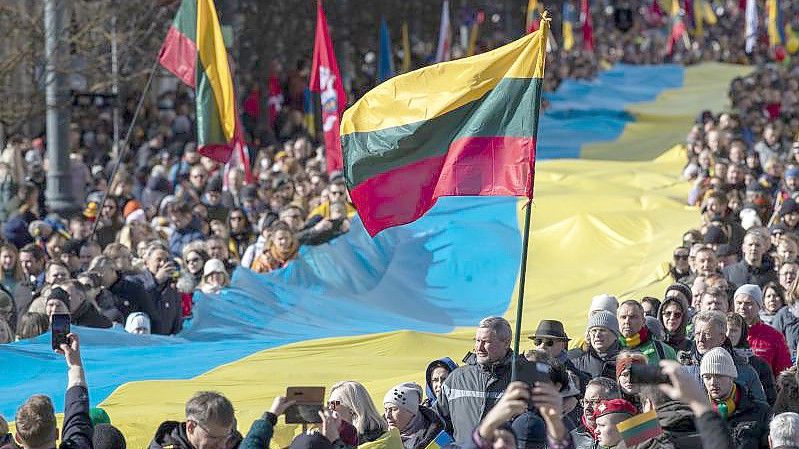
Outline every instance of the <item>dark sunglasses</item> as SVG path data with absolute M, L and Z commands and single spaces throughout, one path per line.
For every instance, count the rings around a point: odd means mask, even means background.
M 534 339 L 534 344 L 537 346 L 545 345 L 547 347 L 551 347 L 553 346 L 555 342 L 554 340 Z

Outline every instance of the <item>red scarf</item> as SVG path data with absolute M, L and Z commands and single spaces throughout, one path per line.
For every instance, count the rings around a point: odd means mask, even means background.
M 596 434 L 595 433 L 595 427 L 591 427 L 587 421 L 585 416 L 584 413 L 581 417 L 581 422 L 583 426 L 589 432 L 592 437 L 592 439 L 596 440 L 597 438 Z

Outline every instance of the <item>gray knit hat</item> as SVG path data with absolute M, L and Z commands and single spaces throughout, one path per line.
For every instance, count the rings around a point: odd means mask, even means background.
M 614 313 L 604 310 L 599 310 L 589 317 L 587 331 L 594 327 L 602 327 L 612 331 L 618 335 L 620 333 L 618 321 Z
M 733 299 L 740 294 L 744 294 L 750 296 L 758 305 L 761 311 L 764 307 L 762 292 L 759 286 L 755 284 L 744 284 L 737 289 L 734 294 Z
M 711 349 L 702 356 L 700 368 L 700 375 L 710 374 L 721 375 L 737 379 L 738 373 L 733 360 L 731 356 L 727 350 L 721 347 Z

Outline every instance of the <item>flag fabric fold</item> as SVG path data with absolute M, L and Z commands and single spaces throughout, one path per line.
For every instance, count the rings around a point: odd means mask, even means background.
M 195 89 L 196 125 L 198 152 L 223 164 L 228 162 L 241 134 L 241 126 L 237 111 L 234 87 L 227 53 L 213 0 L 183 0 L 159 53 L 159 63 L 189 86 Z
M 549 26 L 549 20 L 543 20 L 538 31 L 488 53 L 427 67 L 393 78 L 370 91 L 344 113 L 341 130 L 344 153 L 344 172 L 353 202 L 367 231 L 373 236 L 385 228 L 412 222 L 426 213 L 440 196 L 468 196 L 487 195 L 532 197 L 537 126 Z
M 346 105 L 346 97 L 328 28 L 326 17 L 321 0 L 317 1 L 317 22 L 313 61 L 309 86 L 312 91 L 320 93 L 322 116 L 322 129 L 325 145 L 327 172 L 331 174 L 342 169 L 341 143 L 339 134 L 341 113 Z
M 166 37 L 159 52 L 159 63 L 187 85 L 194 88 L 196 81 L 196 70 L 197 48 L 196 38 L 197 32 L 197 0 L 183 0 L 169 29 Z

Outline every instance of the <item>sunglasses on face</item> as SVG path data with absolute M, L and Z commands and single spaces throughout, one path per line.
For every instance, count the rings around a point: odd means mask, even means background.
M 543 345 L 547 347 L 552 347 L 555 343 L 555 341 L 553 340 L 539 339 L 535 339 L 534 342 L 535 346 L 539 346 Z

